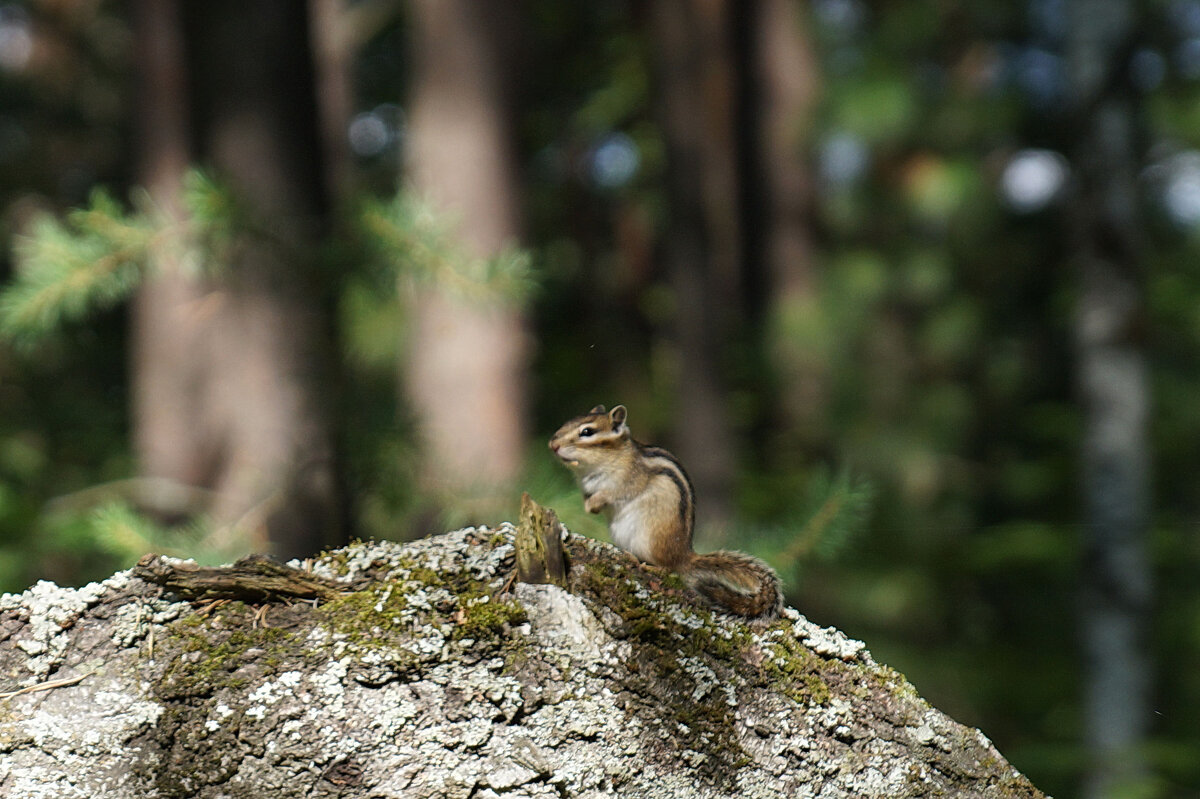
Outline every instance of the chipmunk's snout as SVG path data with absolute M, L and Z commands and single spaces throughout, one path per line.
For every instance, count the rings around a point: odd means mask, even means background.
M 578 461 L 571 458 L 568 454 L 564 454 L 563 449 L 563 443 L 557 440 L 551 440 L 548 445 L 551 451 L 565 464 L 570 467 L 578 466 Z M 566 453 L 571 453 L 574 451 L 567 448 Z

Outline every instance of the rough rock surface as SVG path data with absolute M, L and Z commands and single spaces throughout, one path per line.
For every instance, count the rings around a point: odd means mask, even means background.
M 960 726 L 922 700 L 900 674 L 875 663 L 861 643 L 813 624 L 791 609 L 775 624 L 752 626 L 702 610 L 672 576 L 636 563 L 609 546 L 566 533 L 571 589 L 511 583 L 513 529 L 471 528 L 408 544 L 361 544 L 327 554 L 311 564 L 315 573 L 340 579 L 373 578 L 364 589 L 327 603 L 248 605 L 236 602 L 185 603 L 126 572 L 77 590 L 44 583 L 0 599 L 0 797 L 413 797 L 872 797 L 1041 797 L 977 731 Z

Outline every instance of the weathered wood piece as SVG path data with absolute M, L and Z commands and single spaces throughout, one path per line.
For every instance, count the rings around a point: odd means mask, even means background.
M 187 600 L 233 599 L 248 602 L 267 602 L 288 599 L 310 600 L 315 599 L 330 600 L 343 593 L 357 590 L 358 585 L 330 580 L 276 561 L 264 555 L 254 554 L 241 559 L 228 567 L 203 567 L 187 562 L 174 562 L 155 554 L 147 554 L 133 568 L 134 576 L 159 585 Z
M 522 496 L 520 518 L 516 533 L 515 543 L 517 571 L 520 581 L 531 584 L 552 584 L 566 588 L 568 570 L 562 544 L 562 529 L 556 514 L 552 509 L 541 506 L 526 492 Z

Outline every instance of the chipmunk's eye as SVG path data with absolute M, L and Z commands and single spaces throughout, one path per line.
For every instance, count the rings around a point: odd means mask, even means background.
M 581 428 L 579 432 L 579 437 L 584 438 L 590 437 L 595 434 L 596 430 L 590 426 L 586 426 Z

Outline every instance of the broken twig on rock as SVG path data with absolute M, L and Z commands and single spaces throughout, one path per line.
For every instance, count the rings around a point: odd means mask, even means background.
M 284 599 L 329 600 L 343 593 L 358 590 L 358 583 L 344 583 L 320 577 L 257 554 L 240 559 L 230 567 L 202 567 L 186 562 L 171 562 L 159 555 L 150 554 L 143 557 L 133 569 L 134 576 L 159 585 L 187 600 L 240 600 L 248 602 L 278 601 Z

